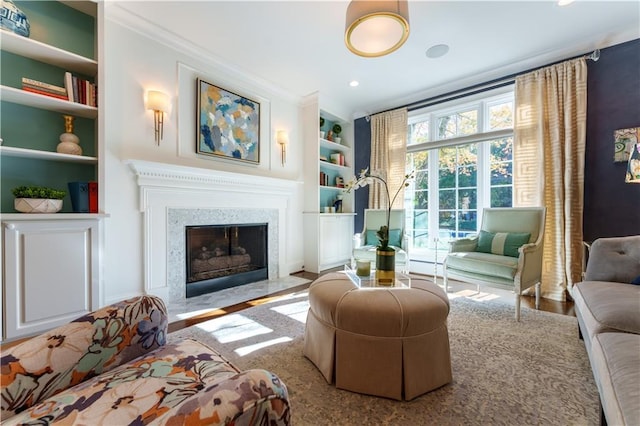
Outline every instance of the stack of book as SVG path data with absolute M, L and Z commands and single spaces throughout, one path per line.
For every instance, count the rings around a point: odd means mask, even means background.
M 69 101 L 79 103 L 90 106 L 95 107 L 97 106 L 97 94 L 96 85 L 85 79 L 80 78 L 66 71 L 65 76 L 65 85 Z
M 69 182 L 68 186 L 72 204 L 72 208 L 75 213 L 99 213 L 98 204 L 98 183 L 94 181 L 84 182 L 78 181 L 76 182 Z
M 24 77 L 22 79 L 22 89 L 26 91 L 56 98 L 64 100 L 68 100 L 67 90 L 63 87 L 58 86 L 50 84 Z
M 321 171 L 320 174 L 320 179 L 319 184 L 322 186 L 328 186 L 329 184 L 329 178 L 327 174 Z

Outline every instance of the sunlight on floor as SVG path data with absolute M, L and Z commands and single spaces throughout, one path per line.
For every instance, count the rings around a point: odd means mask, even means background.
M 195 326 L 209 333 L 221 343 L 227 343 L 241 340 L 256 336 L 273 332 L 273 330 L 242 315 L 236 314 L 231 314 Z
M 293 340 L 291 337 L 283 337 L 274 339 L 247 346 L 238 348 L 233 351 L 241 357 L 249 354 L 257 350 L 283 343 L 289 342 Z
M 480 302 L 491 301 L 496 299 L 500 299 L 500 295 L 482 292 L 478 292 L 475 290 L 470 290 L 466 289 L 468 290 L 463 290 L 455 292 L 448 293 L 449 299 L 454 299 L 460 297 L 464 297 L 468 299 Z
M 302 323 L 306 323 L 306 319 L 309 306 L 308 300 L 292 303 L 271 308 L 271 310 L 283 315 L 285 315 L 293 319 Z

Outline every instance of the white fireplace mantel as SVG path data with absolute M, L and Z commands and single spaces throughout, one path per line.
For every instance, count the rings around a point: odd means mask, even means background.
M 144 271 L 145 291 L 171 301 L 184 298 L 183 286 L 186 285 L 184 259 L 176 256 L 184 256 L 181 247 L 180 233 L 175 231 L 177 227 L 200 225 L 209 218 L 217 220 L 227 215 L 237 220 L 247 216 L 249 222 L 257 219 L 270 224 L 269 278 L 279 278 L 287 274 L 286 260 L 287 224 L 294 213 L 291 209 L 292 200 L 301 182 L 268 177 L 257 176 L 137 160 L 126 160 L 135 175 L 139 189 L 139 208 L 144 217 Z M 175 218 L 180 218 L 177 224 Z

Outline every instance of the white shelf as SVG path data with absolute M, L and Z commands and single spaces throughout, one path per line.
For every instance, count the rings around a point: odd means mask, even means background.
M 92 119 L 96 119 L 98 114 L 98 108 L 78 103 L 72 102 L 30 92 L 6 86 L 0 86 L 0 98 L 4 101 L 28 106 L 57 112 L 74 116 Z
M 27 221 L 50 220 L 71 220 L 94 219 L 108 218 L 111 215 L 104 213 L 2 213 L 0 216 L 0 221 Z
M 1 35 L 2 41 L 2 50 L 26 57 L 62 68 L 66 70 L 81 73 L 90 76 L 96 76 L 98 65 L 97 61 L 79 55 L 17 34 L 2 29 Z
M 96 157 L 83 156 L 77 155 L 65 154 L 54 152 L 20 148 L 4 146 L 0 146 L 0 154 L 3 156 L 24 158 L 48 160 L 88 164 L 97 164 L 98 160 Z
M 326 161 L 320 160 L 319 162 L 321 167 L 336 170 L 343 172 L 350 172 L 351 168 L 347 166 L 343 166 L 333 163 Z
M 324 148 L 327 148 L 333 150 L 339 151 L 344 153 L 348 152 L 352 149 L 348 146 L 336 143 L 335 142 L 320 138 L 320 146 Z

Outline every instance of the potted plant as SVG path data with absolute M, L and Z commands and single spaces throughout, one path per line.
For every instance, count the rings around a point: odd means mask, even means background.
M 14 206 L 17 211 L 25 213 L 54 213 L 60 211 L 62 207 L 63 199 L 66 195 L 66 191 L 46 187 L 36 186 L 20 186 L 13 189 L 11 193 L 15 196 Z
M 342 130 L 341 126 L 337 123 L 333 125 L 332 130 L 335 136 L 334 138 L 334 142 L 339 143 L 341 142 L 340 134 Z
M 378 172 L 371 172 L 366 168 L 360 172 L 359 177 L 353 179 L 345 185 L 345 192 L 349 193 L 359 188 L 372 184 L 377 181 L 383 186 L 386 197 L 387 205 L 385 206 L 386 214 L 386 223 L 375 233 L 379 242 L 376 249 L 376 278 L 382 282 L 382 280 L 392 280 L 395 275 L 395 251 L 389 244 L 389 230 L 391 210 L 393 205 L 401 190 L 409 185 L 409 181 L 415 177 L 413 171 L 404 176 L 400 186 L 396 191 L 393 197 L 390 196 L 389 188 L 386 180 L 382 177 L 382 173 Z
M 320 138 L 323 138 L 323 140 L 325 136 L 325 132 L 326 131 L 322 130 L 322 126 L 323 127 L 325 123 L 325 119 L 322 117 L 320 117 L 319 120 L 320 134 Z

